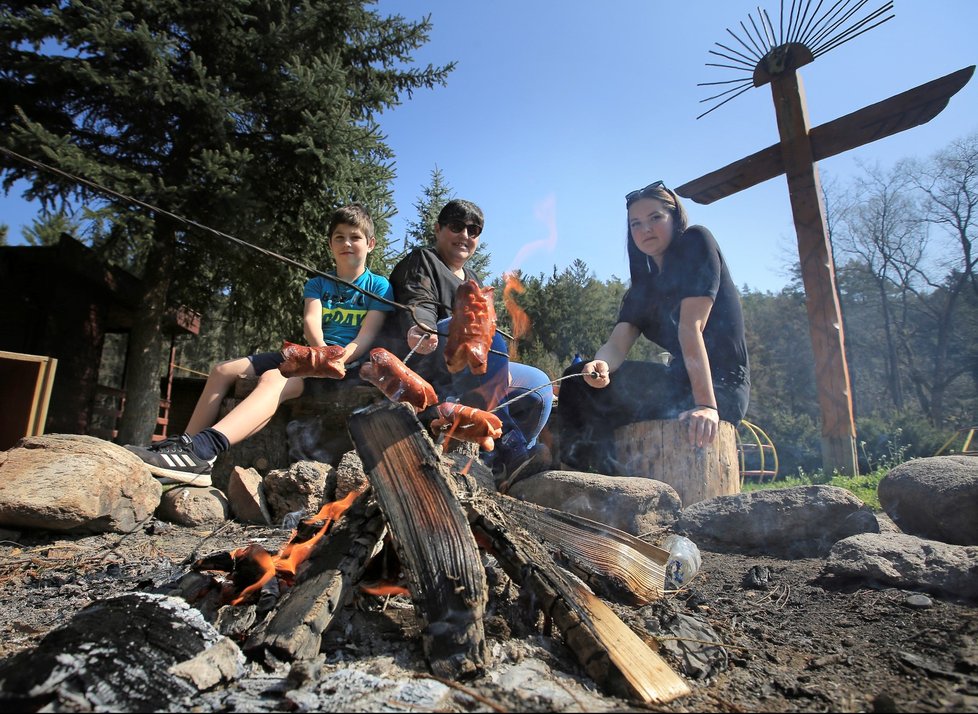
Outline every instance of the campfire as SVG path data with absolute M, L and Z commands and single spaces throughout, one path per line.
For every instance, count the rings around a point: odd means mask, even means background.
M 353 415 L 348 426 L 369 481 L 300 523 L 280 552 L 273 555 L 257 544 L 200 558 L 184 579 L 183 590 L 190 604 L 217 612 L 217 619 L 235 617 L 230 611 L 245 605 L 265 614 L 244 636 L 243 651 L 255 660 L 270 655 L 280 661 L 308 660 L 320 652 L 323 637 L 343 607 L 358 592 L 380 595 L 408 593 L 422 626 L 421 639 L 425 657 L 434 676 L 462 682 L 484 674 L 491 666 L 483 621 L 489 596 L 485 563 L 489 555 L 542 612 L 547 626 L 555 625 L 587 674 L 609 693 L 645 702 L 666 702 L 689 692 L 686 683 L 596 595 L 641 605 L 662 597 L 667 553 L 625 533 L 581 517 L 521 502 L 495 492 L 486 469 L 477 467 L 464 450 L 443 454 L 406 403 L 379 403 Z M 387 582 L 366 582 L 365 575 L 378 560 L 395 558 L 408 586 L 394 582 L 399 573 L 389 573 Z

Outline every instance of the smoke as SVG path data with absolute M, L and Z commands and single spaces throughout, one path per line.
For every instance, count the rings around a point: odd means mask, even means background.
M 534 206 L 534 217 L 545 225 L 547 232 L 546 238 L 528 242 L 522 246 L 505 272 L 510 273 L 515 272 L 530 255 L 544 249 L 551 253 L 555 250 L 557 242 L 556 195 L 552 193 Z

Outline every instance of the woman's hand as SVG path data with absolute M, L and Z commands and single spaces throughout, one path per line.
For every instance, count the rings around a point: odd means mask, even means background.
M 428 354 L 435 350 L 438 344 L 438 336 L 433 332 L 428 332 L 415 324 L 407 331 L 407 341 L 409 348 L 423 354 Z
M 610 383 L 610 370 L 608 364 L 603 360 L 592 360 L 584 365 L 583 372 L 585 382 L 590 386 L 596 388 L 602 388 L 607 387 Z
M 679 414 L 679 421 L 688 421 L 688 437 L 690 446 L 703 447 L 713 442 L 718 432 L 719 415 L 716 409 L 698 406 Z

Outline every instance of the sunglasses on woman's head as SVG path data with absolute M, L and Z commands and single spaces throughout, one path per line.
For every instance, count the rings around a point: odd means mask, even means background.
M 472 223 L 467 224 L 460 221 L 449 221 L 444 225 L 452 232 L 458 234 L 462 233 L 463 230 L 467 230 L 469 237 L 474 238 L 478 237 L 481 233 L 483 227 Z
M 663 180 L 658 180 L 640 189 L 632 191 L 626 194 L 625 199 L 627 204 L 637 199 L 639 196 L 647 191 L 657 188 L 664 188 L 665 186 Z

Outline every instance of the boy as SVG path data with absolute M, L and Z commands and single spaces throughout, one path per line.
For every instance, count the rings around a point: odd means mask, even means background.
M 273 416 L 281 402 L 301 396 L 304 389 L 304 377 L 284 377 L 277 367 L 284 361 L 280 352 L 257 354 L 220 363 L 213 367 L 184 434 L 172 437 L 148 447 L 125 446 L 147 464 L 152 474 L 165 483 L 178 482 L 208 487 L 213 463 L 218 455 L 263 428 Z M 391 306 L 341 283 L 322 276 L 310 278 L 304 288 L 304 334 L 310 346 L 340 345 L 344 347 L 344 365 L 351 365 L 366 355 L 378 333 Z M 366 269 L 366 259 L 376 244 L 372 219 L 364 207 L 353 204 L 335 210 L 328 225 L 329 247 L 337 265 L 332 274 L 372 294 L 392 301 L 393 293 L 389 280 Z M 255 390 L 216 424 L 221 401 L 239 376 L 260 376 Z

